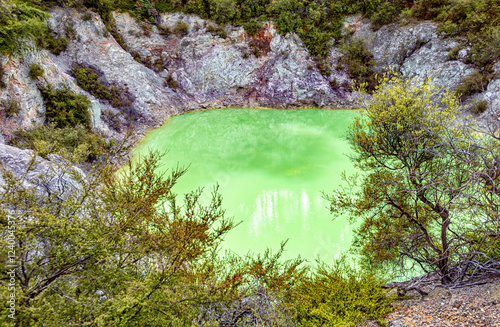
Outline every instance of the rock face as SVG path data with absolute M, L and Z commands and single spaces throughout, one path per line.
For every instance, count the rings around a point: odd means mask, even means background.
M 63 196 L 67 194 L 73 194 L 80 189 L 80 185 L 77 180 L 85 177 L 84 173 L 79 168 L 70 166 L 62 159 L 54 155 L 49 155 L 48 160 L 35 156 L 32 150 L 22 150 L 11 146 L 0 144 L 0 191 L 4 191 L 5 181 L 2 173 L 8 172 L 15 178 L 21 180 L 24 188 L 31 188 L 35 189 L 38 195 L 50 193 L 57 196 Z
M 144 29 L 128 13 L 114 13 L 116 29 L 123 41 L 120 45 L 110 33 L 97 14 L 92 14 L 89 19 L 82 19 L 83 14 L 72 10 L 55 8 L 48 23 L 51 29 L 60 35 L 71 33 L 71 40 L 67 49 L 57 56 L 45 50 L 30 50 L 20 56 L 0 57 L 4 72 L 3 80 L 8 86 L 0 91 L 0 106 L 4 106 L 0 142 L 7 141 L 13 130 L 30 126 L 43 121 L 45 108 L 37 85 L 41 83 L 68 87 L 78 93 L 87 95 L 92 101 L 93 126 L 109 134 L 121 133 L 116 126 L 116 117 L 120 117 L 118 125 L 126 123 L 126 115 L 105 101 L 100 101 L 78 87 L 68 71 L 76 64 L 94 67 L 104 82 L 124 88 L 130 96 L 133 109 L 138 113 L 135 123 L 140 133 L 160 124 L 172 115 L 194 109 L 235 106 L 284 108 L 305 107 L 324 107 L 335 108 L 356 106 L 357 94 L 350 91 L 351 80 L 347 72 L 338 65 L 342 60 L 340 49 L 334 46 L 330 50 L 329 61 L 331 72 L 329 76 L 322 75 L 298 36 L 291 34 L 279 35 L 272 23 L 266 23 L 256 36 L 249 36 L 243 28 L 223 27 L 227 37 L 223 39 L 213 27 L 218 25 L 195 16 L 178 13 L 161 15 L 160 27 L 150 26 Z M 346 32 L 353 32 L 352 38 L 363 38 L 374 57 L 376 72 L 383 72 L 391 69 L 401 73 L 404 77 L 421 79 L 432 75 L 437 85 L 453 90 L 463 77 L 472 73 L 473 67 L 462 62 L 468 50 L 460 51 L 457 60 L 448 60 L 448 54 L 457 44 L 457 40 L 441 37 L 435 22 L 414 22 L 403 25 L 390 24 L 375 31 L 368 20 L 357 15 L 346 19 Z M 474 96 L 472 100 L 487 100 L 492 108 L 498 110 L 500 103 L 500 79 L 494 79 L 483 93 Z M 46 73 L 35 81 L 28 76 L 30 64 L 39 64 Z M 6 107 L 16 101 L 21 109 L 17 114 L 5 115 Z M 495 67 L 497 78 L 500 74 L 500 67 L 498 62 Z

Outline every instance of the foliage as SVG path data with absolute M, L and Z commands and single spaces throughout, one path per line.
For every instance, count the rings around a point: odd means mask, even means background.
M 170 75 L 169 75 L 165 78 L 164 82 L 164 86 L 167 87 L 174 89 L 176 89 L 178 88 L 178 84 L 176 80 Z
M 427 20 L 435 18 L 441 13 L 445 6 L 449 4 L 449 0 L 416 0 L 411 10 L 411 14 L 415 17 L 421 19 L 425 19 Z
M 73 66 L 70 72 L 75 78 L 79 86 L 91 94 L 95 97 L 101 99 L 110 99 L 111 97 L 110 91 L 108 87 L 100 82 L 99 77 L 92 68 L 88 67 L 80 66 Z
M 227 34 L 224 28 L 220 26 L 214 26 L 211 24 L 210 23 L 207 27 L 207 32 L 218 35 L 218 36 L 222 38 L 226 38 L 227 36 Z
M 188 31 L 189 25 L 185 22 L 181 20 L 182 21 L 177 21 L 176 25 L 174 27 L 173 32 L 178 35 L 180 36 L 184 36 L 188 34 Z
M 55 89 L 50 84 L 46 87 L 41 87 L 40 91 L 42 95 L 46 109 L 46 118 L 48 122 L 56 124 L 54 125 L 60 128 L 69 126 L 69 127 L 81 124 L 87 128 L 91 128 L 91 120 L 89 110 L 90 102 L 87 97 L 73 93 L 69 88 Z
M 462 98 L 469 96 L 473 94 L 482 92 L 487 89 L 488 84 L 493 77 L 493 72 L 488 68 L 486 69 L 476 69 L 473 73 L 462 78 L 459 84 L 455 90 L 458 95 Z
M 0 0 L 0 53 L 9 54 L 17 51 L 27 46 L 27 41 L 36 37 L 42 34 L 45 26 L 45 20 L 48 16 L 46 13 L 39 9 L 34 4 L 29 1 L 11 0 Z
M 70 127 L 56 128 L 54 124 L 34 126 L 28 129 L 21 129 L 16 131 L 13 138 L 10 142 L 11 145 L 21 148 L 34 150 L 39 155 L 45 158 L 50 154 L 55 154 L 67 159 L 74 163 L 89 162 L 97 159 L 107 153 L 112 146 L 112 142 L 108 142 L 99 132 L 90 131 L 82 125 L 78 125 L 74 127 Z
M 108 101 L 115 108 L 127 109 L 130 114 L 132 111 L 132 105 L 133 99 L 127 89 L 114 85 L 110 85 L 101 81 L 102 79 L 94 68 L 80 65 L 76 65 L 71 68 L 71 73 L 75 78 L 79 86 L 97 98 L 103 100 Z M 135 119 L 139 117 L 131 117 Z
M 373 55 L 367 48 L 363 39 L 355 38 L 348 42 L 343 44 L 342 48 L 343 60 L 351 76 L 354 80 L 356 85 L 366 88 L 370 92 L 374 90 L 376 85 L 376 76 L 373 70 L 374 63 L 373 59 Z
M 237 0 L 208 0 L 210 7 L 210 16 L 215 20 L 220 23 L 226 23 L 232 21 L 236 15 L 237 11 Z
M 246 23 L 244 24 L 244 28 L 247 33 L 251 36 L 252 36 L 256 35 L 258 31 L 262 28 L 262 24 L 259 24 L 256 19 L 251 19 Z
M 358 323 L 368 318 L 381 320 L 382 316 L 391 311 L 390 306 L 391 299 L 382 290 L 383 281 L 371 273 L 357 270 L 349 266 L 345 258 L 336 261 L 333 266 L 319 265 L 315 274 L 299 282 L 294 293 L 287 298 L 285 303 L 289 303 L 297 312 L 297 321 L 302 326 L 354 326 Z
M 144 323 L 169 326 L 190 325 L 197 320 L 199 326 L 218 322 L 238 311 L 244 322 L 248 315 L 248 306 L 237 306 L 265 292 L 270 305 L 267 309 L 255 307 L 254 317 L 261 317 L 270 322 L 291 319 L 279 312 L 272 314 L 270 310 L 277 308 L 277 291 L 292 283 L 302 275 L 297 268 L 301 261 L 278 262 L 282 250 L 275 255 L 269 253 L 246 260 L 234 257 L 217 258 L 217 249 L 224 236 L 234 225 L 221 208 L 221 198 L 216 189 L 208 203 L 201 204 L 201 189 L 187 194 L 181 204 L 171 189 L 186 170 L 176 169 L 165 175 L 159 168 L 157 154 L 152 153 L 139 162 L 131 163 L 119 172 L 107 163 L 83 178 L 62 160 L 54 170 L 37 177 L 31 174 L 30 181 L 49 191 L 40 193 L 25 180 L 27 174 L 17 178 L 4 171 L 5 185 L 0 197 L 0 223 L 5 237 L 8 220 L 14 220 L 16 225 L 14 232 L 16 258 L 31 258 L 19 261 L 15 271 L 16 285 L 16 322 L 22 326 L 59 325 L 65 324 L 130 326 Z M 75 184 L 59 189 L 52 187 L 72 176 Z M 7 258 L 6 238 L 2 237 L 1 256 Z M 0 271 L 4 287 L 8 270 L 3 264 Z M 34 161 L 27 168 L 28 174 L 38 164 Z M 2 292 L 1 311 L 5 313 L 5 303 Z
M 14 100 L 10 99 L 11 100 L 5 100 L 0 103 L 2 106 L 4 110 L 4 112 L 7 117 L 11 117 L 21 111 L 21 108 L 18 102 Z
M 477 115 L 478 115 L 486 111 L 488 107 L 488 102 L 485 100 L 479 100 L 481 101 L 476 101 L 472 106 L 473 112 Z
M 42 34 L 38 36 L 37 41 L 37 45 L 48 50 L 54 54 L 59 55 L 62 51 L 66 50 L 69 43 L 69 39 L 65 36 L 61 36 L 55 37 L 51 31 L 47 27 Z
M 441 96 L 429 80 L 420 85 L 414 81 L 405 81 L 395 78 L 387 81 L 375 89 L 372 101 L 351 126 L 348 137 L 355 154 L 353 158 L 355 165 L 365 173 L 361 176 L 344 177 L 349 186 L 329 197 L 332 213 L 348 212 L 352 220 L 361 219 L 354 245 L 365 258 L 364 264 L 369 267 L 383 268 L 405 275 L 416 265 L 421 272 L 437 271 L 444 283 L 460 280 L 467 274 L 472 272 L 468 269 L 476 257 L 482 257 L 489 244 L 477 243 L 471 247 L 471 239 L 483 238 L 498 226 L 496 200 L 496 194 L 485 194 L 477 191 L 499 177 L 485 162 L 491 162 L 496 152 L 484 153 L 484 149 L 493 145 L 480 144 L 496 142 L 492 137 L 476 138 L 468 128 L 459 129 L 454 117 L 458 111 L 458 101 L 448 92 Z M 481 160 L 475 160 L 472 156 L 482 156 Z M 499 262 L 492 258 L 493 267 Z M 470 135 L 465 141 L 463 135 Z
M 7 86 L 7 85 L 4 80 L 5 75 L 5 71 L 3 66 L 4 65 L 0 64 L 0 89 L 2 88 L 6 88 Z
M 37 64 L 31 64 L 29 68 L 29 74 L 32 79 L 36 79 L 39 77 L 43 76 L 44 72 L 44 69 L 40 66 Z

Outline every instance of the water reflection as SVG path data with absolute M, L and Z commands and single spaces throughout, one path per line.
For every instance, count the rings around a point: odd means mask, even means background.
M 328 203 L 321 197 L 321 191 L 331 192 L 340 182 L 340 173 L 344 171 L 353 172 L 352 164 L 344 154 L 350 150 L 343 136 L 355 112 L 346 111 L 302 110 L 246 110 L 228 109 L 193 113 L 172 118 L 164 127 L 149 133 L 136 150 L 137 155 L 151 149 L 169 152 L 164 161 L 164 167 L 181 166 L 190 166 L 187 174 L 180 179 L 174 190 L 180 194 L 202 186 L 208 191 L 217 183 L 224 198 L 223 205 L 229 214 L 242 223 L 227 235 L 224 248 L 242 255 L 249 252 L 262 253 L 267 247 L 277 250 L 281 242 L 288 239 L 285 258 L 293 258 L 299 255 L 312 261 L 318 257 L 328 262 L 347 250 L 351 241 L 351 229 L 344 218 L 333 221 L 328 209 Z M 209 191 L 203 197 L 209 201 Z

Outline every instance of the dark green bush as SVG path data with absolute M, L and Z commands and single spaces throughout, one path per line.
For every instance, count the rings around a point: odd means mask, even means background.
M 129 49 L 128 48 L 128 47 L 123 39 L 123 38 L 119 32 L 118 31 L 115 20 L 111 18 L 109 21 L 109 23 L 107 25 L 109 32 L 120 46 L 125 50 Z
M 373 70 L 375 64 L 373 60 L 373 54 L 367 49 L 364 39 L 354 39 L 349 42 L 343 44 L 341 48 L 343 56 L 343 60 L 348 70 L 356 85 L 366 88 L 369 92 L 373 91 L 376 85 L 376 76 Z
M 90 105 L 90 100 L 85 96 L 76 94 L 68 88 L 54 89 L 50 84 L 46 87 L 41 87 L 40 89 L 46 108 L 46 119 L 48 123 L 54 123 L 55 127 L 61 128 L 66 127 L 73 127 L 80 124 L 90 129 L 91 125 L 91 117 L 88 109 Z
M 72 68 L 70 72 L 75 78 L 80 87 L 99 99 L 107 101 L 115 108 L 122 108 L 132 106 L 132 96 L 124 89 L 115 85 L 108 85 L 107 83 L 103 83 L 100 78 L 98 73 L 92 67 L 79 66 L 77 65 Z
M 420 19 L 424 19 L 428 20 L 437 18 L 445 6 L 451 2 L 448 0 L 415 0 L 413 6 L 411 9 L 411 14 L 415 17 Z
M 258 23 L 259 22 L 255 19 L 251 19 L 251 20 L 244 24 L 244 28 L 247 33 L 252 36 L 253 36 L 262 28 L 262 24 Z
M 212 19 L 213 19 L 219 23 L 225 23 L 232 22 L 237 15 L 238 11 L 237 2 L 236 0 L 209 0 L 210 15 Z
M 459 59 L 458 58 L 458 54 L 460 50 L 460 47 L 455 47 L 449 52 L 447 56 L 447 60 L 451 61 Z
M 37 64 L 31 64 L 29 68 L 29 74 L 32 79 L 36 79 L 39 77 L 43 76 L 44 72 L 44 69 Z
M 106 140 L 103 135 L 97 132 L 90 131 L 85 127 L 81 125 L 77 125 L 73 127 L 56 128 L 55 124 L 34 126 L 28 129 L 21 129 L 14 132 L 14 136 L 10 143 L 12 145 L 18 147 L 37 151 L 39 155 L 45 157 L 49 154 L 56 154 L 61 156 L 76 163 L 87 161 L 93 161 L 103 154 L 111 147 L 111 143 Z
M 374 27 L 378 28 L 385 24 L 393 22 L 396 17 L 400 14 L 402 7 L 397 1 L 384 1 L 378 6 L 376 10 L 369 15 L 369 17 L 374 25 Z
M 486 111 L 488 107 L 488 102 L 485 100 L 481 100 L 473 103 L 472 108 L 473 112 L 477 115 L 478 115 Z
M 98 76 L 93 69 L 89 67 L 79 66 L 74 66 L 70 72 L 75 78 L 79 86 L 97 98 L 107 100 L 111 99 L 111 94 L 109 88 L 105 85 L 101 83 Z
M 185 22 L 181 20 L 177 22 L 173 30 L 174 33 L 180 36 L 184 36 L 188 34 L 189 25 Z
M 158 27 L 159 29 L 160 35 L 167 36 L 171 34 L 172 32 L 169 27 L 164 27 L 160 26 Z
M 301 280 L 295 287 L 293 292 L 285 298 L 285 303 L 296 311 L 296 321 L 302 326 L 356 326 L 367 318 L 375 319 L 383 323 L 382 317 L 391 311 L 390 303 L 392 299 L 386 295 L 382 289 L 383 281 L 373 274 L 363 271 L 358 271 L 352 268 L 343 260 L 339 260 L 331 267 L 320 265 L 313 276 Z
M 483 92 L 486 88 L 488 84 L 494 76 L 493 72 L 489 69 L 485 69 L 481 70 L 476 69 L 472 74 L 467 76 L 463 78 L 455 90 L 459 97 L 464 98 L 473 94 Z
M 65 36 L 54 37 L 51 32 L 47 29 L 44 34 L 38 37 L 37 40 L 37 45 L 48 50 L 53 53 L 53 54 L 58 55 L 68 47 L 69 41 Z
M 252 53 L 258 58 L 263 52 L 263 54 L 267 53 L 270 49 L 268 43 L 267 43 L 263 40 L 259 38 L 253 38 L 249 43 L 250 48 Z
M 32 1 L 20 1 L 2 0 L 0 3 L 0 52 L 5 54 L 12 53 L 28 46 L 27 41 L 43 34 L 46 27 L 45 19 L 48 18 L 48 14 L 39 9 L 36 3 L 29 3 Z
M 177 89 L 178 87 L 178 83 L 173 79 L 171 75 L 169 75 L 164 81 L 164 86 L 167 87 L 174 89 Z
M 83 21 L 90 21 L 92 17 L 93 16 L 89 13 L 84 13 L 86 14 L 82 15 L 82 17 L 81 17 Z

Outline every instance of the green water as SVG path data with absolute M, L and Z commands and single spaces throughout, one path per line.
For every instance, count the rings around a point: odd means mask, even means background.
M 288 239 L 284 258 L 289 259 L 299 255 L 313 263 L 317 257 L 328 263 L 350 247 L 352 227 L 343 219 L 332 220 L 328 207 L 328 202 L 322 198 L 322 191 L 329 193 L 341 183 L 340 172 L 354 173 L 354 168 L 346 155 L 351 151 L 345 139 L 346 129 L 357 112 L 342 110 L 317 110 L 313 109 L 291 110 L 220 109 L 191 113 L 171 118 L 161 128 L 151 131 L 135 150 L 135 155 L 145 154 L 149 149 L 169 152 L 164 158 L 164 167 L 189 166 L 189 170 L 179 181 L 174 190 L 178 195 L 204 186 L 206 200 L 216 183 L 220 184 L 220 193 L 224 196 L 223 206 L 234 219 L 243 222 L 226 236 L 223 248 L 241 255 L 252 253 L 261 253 L 267 248 L 277 251 L 281 242 Z

